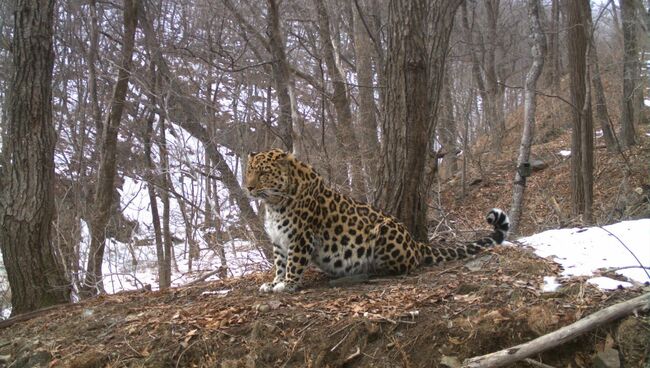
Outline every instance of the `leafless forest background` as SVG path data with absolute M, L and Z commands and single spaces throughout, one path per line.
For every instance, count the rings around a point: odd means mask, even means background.
M 410 214 L 413 233 L 425 234 L 450 209 L 441 204 L 439 185 L 454 182 L 448 188 L 461 200 L 474 180 L 490 181 L 489 165 L 507 151 L 516 151 L 522 134 L 525 78 L 532 63 L 529 1 L 503 0 L 413 2 L 413 8 L 388 0 L 218 0 L 180 0 L 114 1 L 54 1 L 53 28 L 52 120 L 55 134 L 52 247 L 66 279 L 80 297 L 103 291 L 101 268 L 106 238 L 128 244 L 128 249 L 147 246 L 155 248 L 160 287 L 171 285 L 171 270 L 183 258 L 192 270 L 192 262 L 205 250 L 213 251 L 220 263 L 195 275 L 230 276 L 224 245 L 239 239 L 263 254 L 269 247 L 257 212 L 261 206 L 248 200 L 239 183 L 247 152 L 277 147 L 293 151 L 301 159 L 311 163 L 340 191 L 379 205 L 395 214 Z M 585 109 L 584 95 L 578 106 L 569 91 L 572 77 L 582 73 L 591 101 L 588 112 L 576 117 L 595 116 L 586 135 L 604 134 L 610 155 L 617 155 L 638 142 L 647 123 L 642 100 L 648 93 L 649 3 L 638 0 L 581 3 L 590 14 L 571 8 L 575 1 L 545 0 L 538 3 L 541 28 L 545 36 L 544 68 L 534 90 L 547 104 L 532 141 L 545 142 L 576 126 L 570 112 Z M 0 6 L 0 128 L 3 150 L 15 139 L 8 128 L 12 79 L 19 65 L 14 65 L 14 1 L 4 1 Z M 386 168 L 394 158 L 414 165 L 403 165 L 404 177 L 418 177 L 414 190 L 421 192 L 427 206 L 401 208 L 390 192 L 397 187 Z M 411 86 L 420 88 L 405 100 L 422 98 L 422 125 L 407 125 L 408 113 L 387 107 L 388 101 Z M 135 182 L 149 197 L 147 222 L 131 218 L 125 211 Z M 415 54 L 394 53 L 393 35 L 403 32 L 419 52 Z M 574 196 L 573 213 L 591 217 L 589 192 Z M 422 85 L 390 69 L 410 64 L 427 78 Z M 415 138 L 423 142 L 412 152 L 398 151 Z M 582 46 L 576 46 L 575 24 L 583 25 Z M 418 33 L 406 27 L 407 19 L 422 21 Z M 623 42 L 635 36 L 631 59 Z M 394 27 L 396 16 L 403 17 L 404 30 Z M 582 58 L 582 69 L 575 69 L 571 58 Z M 506 179 L 515 178 L 514 161 Z M 390 131 L 404 140 L 392 142 Z M 404 82 L 403 90 L 390 88 Z

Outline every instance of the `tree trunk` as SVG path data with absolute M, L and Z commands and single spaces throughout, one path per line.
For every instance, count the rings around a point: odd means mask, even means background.
M 615 139 L 613 128 L 610 120 L 603 87 L 600 75 L 599 65 L 596 47 L 593 37 L 589 40 L 590 44 L 588 52 L 589 64 L 591 72 L 591 82 L 594 93 L 595 101 L 596 118 L 597 118 L 603 134 L 608 150 L 613 151 L 617 150 L 617 143 Z
M 171 183 L 169 171 L 169 162 L 168 153 L 165 130 L 165 119 L 161 115 L 159 124 L 160 134 L 160 138 L 158 145 L 160 156 L 161 175 L 160 176 L 161 188 L 159 188 L 160 192 L 161 201 L 163 205 L 162 230 L 162 237 L 163 241 L 162 254 L 158 253 L 159 275 L 159 285 L 160 289 L 165 289 L 171 287 L 171 279 L 172 241 L 172 237 L 170 227 L 170 199 L 169 192 L 171 188 Z
M 365 201 L 365 192 L 361 163 L 352 153 L 358 151 L 359 147 L 352 122 L 351 104 L 346 86 L 347 82 L 341 66 L 336 60 L 330 28 L 329 16 L 323 0 L 313 0 L 317 10 L 318 28 L 321 43 L 322 53 L 333 87 L 332 100 L 336 114 L 337 120 L 336 134 L 342 145 L 342 151 L 340 157 L 345 160 L 348 167 L 346 171 L 350 173 L 349 178 L 349 183 L 353 197 Z
M 442 90 L 442 106 L 441 121 L 438 127 L 438 135 L 442 148 L 445 153 L 443 160 L 443 167 L 444 177 L 450 178 L 458 171 L 457 157 L 458 149 L 456 119 L 455 119 L 450 77 L 448 73 L 446 73 Z
M 147 126 L 144 138 L 144 143 L 145 159 L 147 166 L 147 172 L 145 176 L 147 183 L 147 187 L 150 204 L 150 208 L 152 219 L 152 223 L 154 230 L 154 239 L 156 248 L 157 262 L 159 273 L 159 280 L 163 278 L 160 272 L 164 267 L 163 259 L 160 255 L 164 254 L 160 216 L 158 210 L 158 203 L 156 193 L 156 189 L 161 185 L 157 184 L 159 182 L 156 168 L 152 158 L 152 154 L 151 150 L 154 133 L 154 129 L 153 129 L 155 113 L 151 111 L 147 122 Z M 155 99 L 152 99 L 152 103 L 155 103 Z M 155 91 L 155 86 L 151 89 Z
M 559 15 L 560 11 L 559 0 L 551 0 L 551 15 L 548 30 L 548 49 L 546 61 L 546 66 L 544 74 L 545 78 L 544 86 L 554 91 L 559 90 L 561 72 L 560 68 L 559 33 Z
M 356 73 L 359 86 L 358 109 L 358 118 L 362 145 L 361 150 L 365 173 L 366 183 L 366 187 L 370 189 L 370 193 L 368 193 L 368 200 L 374 199 L 372 192 L 375 188 L 376 176 L 379 164 L 377 154 L 380 148 L 377 133 L 376 107 L 374 97 L 374 93 L 372 59 L 372 41 L 363 23 L 362 15 L 356 7 L 353 7 L 354 47 L 356 60 Z
M 524 122 L 522 136 L 517 164 L 517 168 L 523 168 L 524 164 L 529 162 L 532 141 L 534 136 L 536 104 L 536 89 L 537 81 L 543 70 L 546 50 L 546 42 L 544 34 L 541 27 L 539 13 L 539 0 L 528 0 L 527 5 L 530 33 L 533 43 L 531 47 L 531 53 L 533 60 L 532 64 L 526 76 L 524 91 Z M 510 212 L 511 222 L 511 232 L 516 233 L 519 223 L 526 183 L 526 174 L 520 169 L 516 171 L 513 192 L 513 204 Z
M 272 66 L 273 73 L 280 112 L 278 118 L 278 124 L 280 128 L 280 136 L 284 144 L 286 150 L 291 151 L 294 149 L 291 87 L 290 79 L 291 77 L 290 70 L 285 51 L 285 46 L 281 31 L 278 4 L 275 0 L 267 0 L 268 4 L 268 16 L 267 20 L 268 24 L 269 47 L 274 59 Z
M 102 267 L 106 236 L 105 231 L 113 204 L 113 195 L 116 172 L 116 154 L 117 136 L 123 112 L 131 71 L 137 21 L 137 13 L 138 3 L 132 0 L 124 0 L 124 33 L 122 45 L 122 59 L 107 120 L 104 124 L 100 147 L 100 159 L 98 171 L 98 177 L 95 188 L 95 197 L 93 203 L 94 208 L 90 224 L 91 241 L 84 285 L 84 294 L 95 295 L 98 291 L 103 292 Z
M 565 3 L 567 7 L 569 62 L 569 73 L 571 77 L 570 85 L 573 121 L 571 159 L 571 176 L 572 210 L 574 215 L 583 214 L 585 222 L 591 222 L 591 214 L 593 166 L 593 126 L 591 112 L 590 97 L 588 93 L 589 81 L 587 77 L 586 59 L 588 50 L 590 9 L 588 0 L 572 0 Z
M 636 105 L 635 90 L 637 86 L 639 66 L 637 42 L 636 37 L 635 0 L 620 0 L 622 24 L 624 49 L 623 60 L 623 92 L 621 106 L 621 126 L 620 137 L 621 145 L 625 148 L 632 146 L 636 144 L 636 134 L 635 130 L 638 123 L 637 119 L 640 111 Z
M 379 176 L 377 204 L 404 222 L 416 239 L 425 240 L 427 236 L 426 217 L 427 210 L 425 180 L 425 163 L 435 129 L 439 99 L 450 32 L 453 26 L 454 13 L 462 1 L 392 0 L 389 4 L 388 40 L 386 101 L 382 126 L 382 144 L 381 157 L 382 163 Z M 432 42 L 428 49 L 425 40 Z
M 484 46 L 486 50 L 484 57 L 485 61 L 484 66 L 486 95 L 487 99 L 483 101 L 486 114 L 487 121 L 490 126 L 492 135 L 492 148 L 493 152 L 497 153 L 501 152 L 502 139 L 505 132 L 505 122 L 503 108 L 503 89 L 499 85 L 499 75 L 497 72 L 496 59 L 496 55 L 498 31 L 498 23 L 500 0 L 488 0 L 485 2 L 488 28 L 485 33 L 486 43 Z
M 12 316 L 70 300 L 70 288 L 62 266 L 55 257 L 51 236 L 54 211 L 54 150 L 56 138 L 52 118 L 52 75 L 54 59 L 53 46 L 53 27 L 54 1 L 28 0 L 16 0 L 14 9 L 13 56 L 14 73 L 9 92 L 8 119 L 6 126 L 6 138 L 3 142 L 0 166 L 0 245 L 11 291 Z
M 468 17 L 469 17 L 467 6 L 467 2 L 464 0 L 461 6 L 462 15 L 461 19 L 465 35 L 464 36 L 465 42 L 469 44 L 469 49 L 472 65 L 472 72 L 480 98 L 484 105 L 488 100 L 485 84 L 481 70 L 481 65 L 478 53 L 475 46 L 477 42 L 474 38 L 474 32 L 470 25 Z M 482 116 L 484 124 L 487 118 L 486 107 L 484 106 L 484 110 Z M 472 17 L 475 18 L 475 9 L 472 7 Z

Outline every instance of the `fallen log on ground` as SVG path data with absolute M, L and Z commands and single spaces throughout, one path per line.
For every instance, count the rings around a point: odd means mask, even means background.
M 650 308 L 650 292 L 637 297 L 605 308 L 569 325 L 548 334 L 539 337 L 529 342 L 485 355 L 466 359 L 463 363 L 462 368 L 476 368 L 499 367 L 519 361 L 531 356 L 553 348 L 573 339 L 595 328 L 628 315 L 637 310 Z

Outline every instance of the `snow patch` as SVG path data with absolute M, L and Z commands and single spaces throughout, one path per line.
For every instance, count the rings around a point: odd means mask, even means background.
M 571 155 L 571 151 L 569 150 L 562 150 L 558 153 L 562 156 L 565 157 L 569 157 Z
M 553 276 L 544 276 L 543 280 L 542 291 L 545 292 L 555 292 L 561 285 L 561 284 L 557 282 L 557 278 Z
M 562 276 L 591 276 L 603 270 L 611 270 L 631 280 L 641 283 L 650 282 L 650 279 L 638 262 L 650 267 L 650 218 L 632 221 L 626 221 L 602 227 L 577 228 L 550 230 L 527 237 L 519 239 L 521 243 L 533 247 L 537 255 L 541 257 L 551 257 L 563 267 Z M 633 284 L 616 281 L 616 286 L 621 285 L 627 287 Z M 600 278 L 591 283 L 600 286 Z M 632 254 L 636 256 L 638 260 Z
M 606 290 L 614 290 L 620 288 L 631 287 L 632 285 L 631 283 L 610 278 L 606 277 L 595 277 L 587 280 L 587 284 L 588 283 L 595 285 L 601 289 Z

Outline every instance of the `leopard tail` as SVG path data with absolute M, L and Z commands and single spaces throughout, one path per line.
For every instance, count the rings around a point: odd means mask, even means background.
M 490 210 L 486 216 L 486 221 L 493 226 L 493 232 L 488 236 L 468 243 L 448 245 L 433 245 L 422 243 L 418 244 L 422 253 L 425 264 L 434 264 L 464 258 L 478 253 L 484 249 L 502 243 L 507 237 L 510 227 L 509 219 L 506 213 L 499 209 L 495 208 Z

